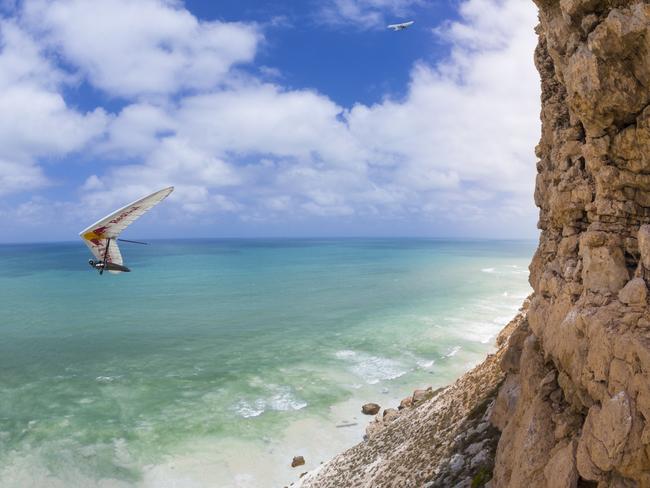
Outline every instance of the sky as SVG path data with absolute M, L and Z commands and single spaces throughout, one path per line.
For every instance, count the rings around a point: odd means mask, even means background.
M 239 0 L 94 0 L 0 0 L 0 243 L 74 240 L 80 230 L 118 207 L 165 186 L 175 185 L 175 193 L 126 232 L 131 237 L 166 238 L 201 237 L 263 237 L 390 236 L 527 238 L 537 237 L 537 211 L 533 202 L 536 145 L 540 134 L 540 87 L 533 61 L 537 12 L 531 0 Z M 414 20 L 412 28 L 394 33 L 386 24 Z

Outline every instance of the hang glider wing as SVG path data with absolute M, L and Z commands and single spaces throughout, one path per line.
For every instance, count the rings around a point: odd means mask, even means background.
M 111 273 L 118 273 L 122 271 L 110 269 L 110 265 L 114 264 L 120 266 L 124 266 L 123 259 L 116 240 L 111 238 L 111 240 L 107 239 L 101 239 L 98 244 L 94 244 L 94 242 L 84 239 L 84 240 L 94 255 L 98 260 L 106 262 L 108 266 L 106 270 Z M 106 245 L 109 244 L 108 253 L 106 253 Z
M 414 24 L 414 21 L 411 21 L 407 22 L 388 25 L 387 28 L 391 29 L 394 31 L 404 30 Z
M 107 262 L 122 266 L 123 260 L 116 239 L 122 231 L 137 219 L 168 196 L 174 188 L 168 187 L 129 204 L 112 213 L 80 232 L 81 238 L 98 260 Z M 119 273 L 120 271 L 107 269 L 112 273 Z M 108 253 L 105 251 L 108 243 Z

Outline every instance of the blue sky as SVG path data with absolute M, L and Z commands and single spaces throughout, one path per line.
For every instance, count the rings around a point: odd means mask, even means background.
M 532 198 L 536 162 L 533 149 L 539 137 L 539 81 L 532 62 L 536 13 L 532 2 L 517 0 L 414 0 L 226 1 L 103 0 L 98 2 L 29 0 L 0 2 L 0 242 L 72 240 L 78 231 L 115 208 L 163 186 L 175 185 L 173 196 L 127 232 L 132 237 L 309 236 L 414 236 L 535 237 L 536 210 Z M 387 30 L 385 24 L 414 19 L 414 27 L 400 33 Z

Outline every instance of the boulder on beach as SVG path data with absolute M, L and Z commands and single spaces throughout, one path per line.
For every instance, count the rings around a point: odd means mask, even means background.
M 300 466 L 305 464 L 305 460 L 303 456 L 294 456 L 291 465 L 291 467 L 295 467 Z
M 398 409 L 390 408 L 389 409 L 385 409 L 383 413 L 383 423 L 388 423 L 396 419 L 399 415 Z
M 377 404 L 375 403 L 367 403 L 362 406 L 362 413 L 366 415 L 375 415 L 379 412 L 381 407 Z
M 433 391 L 431 386 L 426 389 L 418 389 L 414 391 L 412 398 L 412 403 L 416 406 L 433 397 Z
M 410 396 L 401 400 L 400 404 L 398 407 L 399 410 L 412 407 L 413 405 L 413 398 Z

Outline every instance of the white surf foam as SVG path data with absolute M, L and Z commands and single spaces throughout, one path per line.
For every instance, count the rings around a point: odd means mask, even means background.
M 302 409 L 306 407 L 308 403 L 294 395 L 290 387 L 282 386 L 278 387 L 271 384 L 271 391 L 268 396 L 252 400 L 242 399 L 233 405 L 233 410 L 240 416 L 246 418 L 256 417 L 267 411 L 294 411 Z
M 240 416 L 246 418 L 256 417 L 264 413 L 266 404 L 263 400 L 259 399 L 252 402 L 247 401 L 243 400 L 238 401 L 233 407 L 234 411 Z
M 100 383 L 110 383 L 121 377 L 121 376 L 117 375 L 119 376 L 99 376 L 95 378 L 96 381 Z
M 431 368 L 434 365 L 435 361 L 436 360 L 427 360 L 421 359 L 416 362 L 416 363 L 420 368 L 427 369 Z
M 454 346 L 450 348 L 448 353 L 442 357 L 449 358 L 450 358 L 454 356 L 460 351 L 461 347 L 459 346 Z
M 291 391 L 287 390 L 277 393 L 270 398 L 268 402 L 269 407 L 273 410 L 280 411 L 284 411 L 299 410 L 307 406 L 307 402 L 301 400 L 292 395 Z
M 335 352 L 335 357 L 350 363 L 350 371 L 361 378 L 368 384 L 376 384 L 380 382 L 397 378 L 407 373 L 408 369 L 400 362 L 392 359 L 349 350 L 343 350 Z

